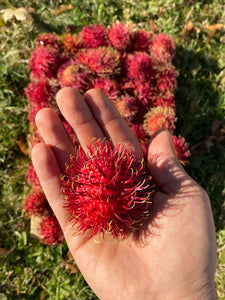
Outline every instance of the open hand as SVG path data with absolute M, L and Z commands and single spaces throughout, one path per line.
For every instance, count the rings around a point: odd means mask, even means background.
M 32 151 L 32 160 L 43 189 L 50 204 L 61 226 L 70 250 L 79 268 L 89 285 L 100 299 L 132 299 L 216 299 L 214 284 L 214 279 L 216 264 L 216 240 L 213 219 L 209 200 L 206 193 L 182 168 L 176 157 L 169 132 L 165 130 L 158 132 L 151 140 L 147 153 L 147 162 L 149 170 L 158 188 L 154 195 L 148 227 L 140 236 L 138 240 L 130 237 L 121 242 L 113 238 L 110 233 L 106 233 L 104 239 L 98 236 L 87 239 L 82 235 L 72 236 L 71 225 L 66 218 L 61 191 L 62 182 L 60 176 L 65 169 L 65 163 L 69 161 L 70 154 L 74 154 L 74 145 L 68 136 L 58 115 L 52 109 L 46 108 L 37 113 L 36 124 L 45 143 L 36 144 Z M 93 138 L 110 138 L 115 143 L 128 143 L 134 148 L 136 157 L 142 159 L 143 153 L 137 139 L 118 112 L 112 102 L 100 90 L 89 90 L 83 98 L 77 91 L 71 88 L 64 88 L 58 92 L 57 99 L 58 107 L 75 132 L 78 139 L 85 151 Z

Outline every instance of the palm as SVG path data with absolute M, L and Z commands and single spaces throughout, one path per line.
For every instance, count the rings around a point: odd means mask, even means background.
M 43 110 L 37 118 L 37 124 L 46 143 L 52 145 L 53 153 L 45 144 L 40 144 L 33 152 L 33 160 L 40 180 L 47 197 L 60 223 L 69 247 L 79 267 L 90 286 L 103 299 L 153 299 L 158 291 L 163 295 L 168 295 L 175 290 L 180 291 L 189 290 L 190 285 L 201 278 L 210 283 L 214 278 L 208 278 L 206 274 L 213 274 L 215 267 L 215 238 L 210 206 L 207 196 L 203 192 L 183 170 L 177 162 L 172 150 L 168 150 L 168 133 L 165 132 L 158 136 L 151 142 L 148 153 L 148 161 L 149 169 L 160 189 L 154 196 L 151 215 L 147 228 L 141 232 L 138 239 L 130 237 L 121 242 L 106 233 L 104 238 L 97 236 L 90 239 L 83 236 L 72 236 L 69 224 L 61 207 L 60 183 L 59 176 L 74 149 L 59 120 L 55 113 L 49 110 Z M 139 159 L 142 155 L 142 151 L 136 139 L 112 105 L 103 94 L 98 91 L 91 91 L 92 97 L 86 98 L 88 106 L 79 95 L 70 89 L 65 89 L 59 98 L 58 104 L 62 112 L 74 129 L 81 144 L 85 150 L 93 137 L 102 138 L 106 135 L 111 138 L 113 142 L 128 142 L 135 150 L 135 154 Z M 44 164 L 48 168 L 43 168 Z M 71 98 L 70 102 L 66 99 Z M 193 205 L 193 196 L 195 200 Z
M 205 220 L 199 221 L 206 208 L 201 202 L 201 196 L 199 193 L 199 201 L 193 207 L 191 195 L 187 195 L 186 199 L 178 195 L 173 198 L 160 192 L 155 194 L 154 202 L 160 201 L 162 206 L 157 213 L 157 219 L 154 224 L 150 223 L 147 232 L 144 232 L 138 241 L 131 238 L 121 242 L 115 240 L 108 236 L 103 240 L 96 237 L 77 247 L 71 250 L 83 273 L 92 288 L 100 295 L 107 295 L 112 295 L 112 299 L 125 299 L 141 299 L 140 295 L 148 295 L 147 299 L 151 299 L 149 289 L 154 300 L 154 293 L 160 289 L 161 293 L 167 293 L 177 288 L 177 286 L 188 286 L 190 279 L 194 281 L 201 272 L 204 273 L 203 267 L 205 263 L 209 264 L 212 257 L 204 256 L 202 250 L 208 247 L 210 252 L 209 241 L 209 235 L 205 236 Z M 137 278 L 142 278 L 142 282 L 141 286 L 137 284 Z M 105 283 L 103 290 L 103 283 L 106 277 L 111 279 Z M 199 205 L 199 213 L 196 214 L 196 210 Z M 117 287 L 118 295 L 116 294 L 115 287 Z M 168 208 L 168 200 L 171 202 Z M 122 290 L 125 294 L 120 294 Z

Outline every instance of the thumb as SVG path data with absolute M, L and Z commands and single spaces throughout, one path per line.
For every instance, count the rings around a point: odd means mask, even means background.
M 148 169 L 152 176 L 155 183 L 160 187 L 163 192 L 168 193 L 176 193 L 181 186 L 184 186 L 187 181 L 190 183 L 192 180 L 182 167 L 175 153 L 175 151 L 170 133 L 166 130 L 161 130 L 156 133 L 152 138 L 149 145 L 148 150 L 147 157 Z

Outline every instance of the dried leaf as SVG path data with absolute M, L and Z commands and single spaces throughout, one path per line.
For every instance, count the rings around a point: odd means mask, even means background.
M 188 33 L 194 32 L 198 34 L 200 33 L 200 29 L 199 28 L 194 26 L 192 21 L 190 20 L 186 22 L 183 34 L 182 33 L 182 38 L 185 38 Z
M 73 257 L 71 252 L 69 251 L 68 250 L 66 257 L 67 255 L 68 260 L 73 260 Z
M 224 85 L 225 83 L 225 75 L 221 80 L 220 84 L 221 82 L 221 85 Z
M 56 9 L 54 13 L 56 14 L 54 15 L 58 15 L 63 12 L 68 11 L 73 9 L 73 5 L 69 4 L 70 5 L 61 5 Z
M 185 30 L 187 31 L 191 31 L 194 27 L 194 26 L 191 20 L 187 21 L 189 22 L 186 22 L 185 26 Z
M 220 23 L 212 25 L 206 25 L 203 27 L 209 30 L 209 33 L 207 38 L 207 42 L 210 42 L 214 36 L 217 30 L 219 30 L 224 27 L 224 24 Z
M 22 7 L 18 8 L 8 9 L 5 9 L 1 10 L 2 16 L 5 22 L 11 21 L 15 19 L 18 21 L 24 21 L 33 22 L 33 18 L 32 17 L 26 8 Z
M 26 147 L 24 139 L 22 135 L 21 134 L 18 142 L 18 145 L 21 151 L 24 155 L 28 155 L 29 154 Z
M 153 21 L 148 21 L 148 24 L 151 32 L 152 31 L 154 33 L 158 33 L 160 31 L 160 27 Z
M 65 266 L 66 271 L 67 270 L 72 274 L 77 274 L 79 271 L 76 265 L 72 263 L 66 263 Z
M 76 274 L 80 271 L 79 270 L 74 261 L 74 259 L 70 251 L 68 251 L 65 259 L 62 259 L 61 266 L 61 268 L 65 268 L 67 270 L 72 274 Z
M 3 248 L 0 248 L 0 256 L 2 256 L 8 254 L 10 250 L 7 250 Z
M 32 215 L 30 221 L 30 234 L 35 237 L 39 239 L 43 238 L 42 237 L 39 230 L 41 221 L 42 221 L 42 218 L 41 217 Z

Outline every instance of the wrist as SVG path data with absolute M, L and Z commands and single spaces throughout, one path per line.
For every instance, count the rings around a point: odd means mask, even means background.
M 158 299 L 156 300 L 162 300 L 160 299 L 167 300 L 181 300 L 179 299 L 186 300 L 215 300 L 219 299 L 217 297 L 215 286 L 206 286 L 203 288 L 198 290 L 186 289 L 185 289 L 181 291 L 174 291 L 170 293 L 166 293 L 161 295 L 159 297 L 155 297 Z

